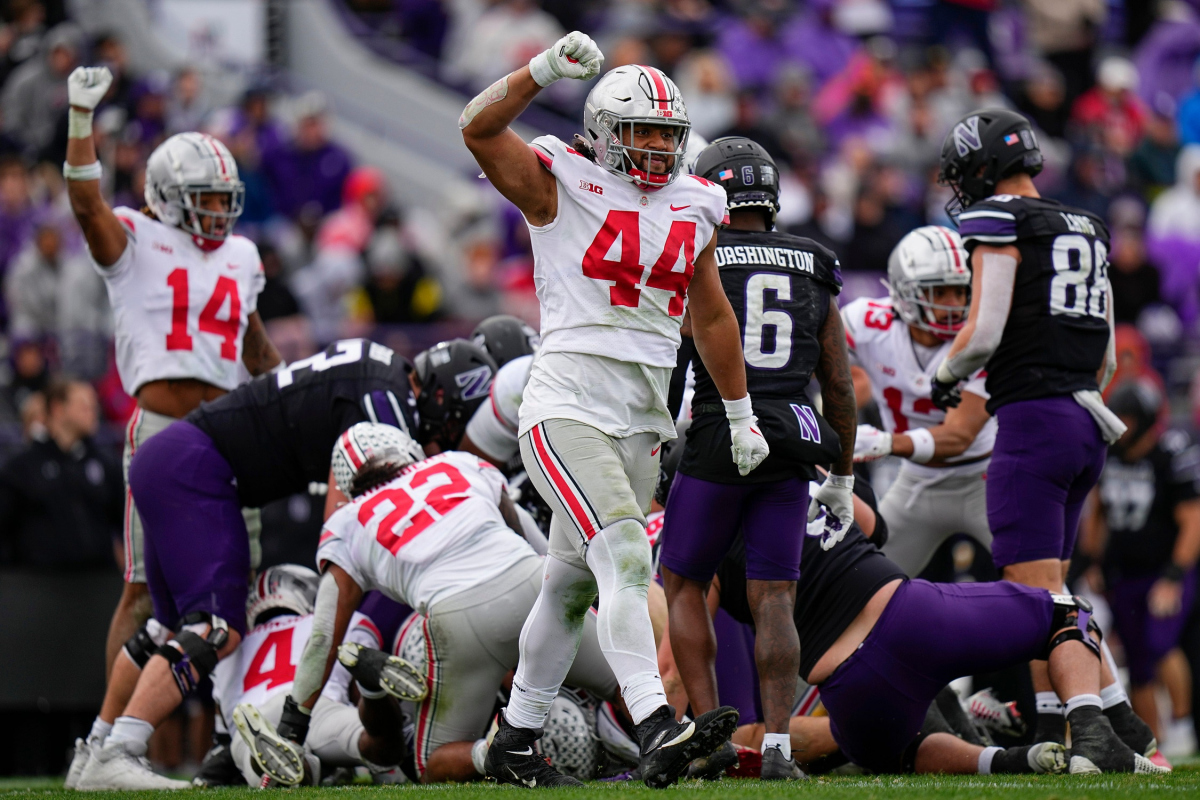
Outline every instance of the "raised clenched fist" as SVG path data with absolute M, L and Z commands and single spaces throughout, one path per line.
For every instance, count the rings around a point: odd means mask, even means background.
M 90 110 L 94 110 L 109 88 L 113 80 L 112 72 L 106 67 L 77 67 L 69 76 L 67 80 L 69 105 Z
M 529 63 L 531 74 L 539 86 L 545 87 L 562 78 L 568 78 L 587 81 L 598 75 L 605 59 L 599 48 L 589 36 L 579 31 L 573 31 L 559 40 L 550 48 L 534 57 Z

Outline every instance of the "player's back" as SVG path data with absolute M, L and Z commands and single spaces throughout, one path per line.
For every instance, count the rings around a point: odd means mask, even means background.
M 338 435 L 360 420 L 391 424 L 412 434 L 416 429 L 415 402 L 408 376 L 413 367 L 407 360 L 385 346 L 362 339 L 336 341 L 323 352 L 291 364 L 275 373 L 261 376 L 190 413 L 186 419 L 206 432 L 235 471 L 241 502 L 253 507 L 305 490 L 309 483 L 327 480 L 332 448 Z
M 229 391 L 237 385 L 244 333 L 265 281 L 257 248 L 249 239 L 231 235 L 219 248 L 207 253 L 195 246 L 189 234 L 129 208 L 119 207 L 114 211 L 129 240 L 126 250 L 114 265 L 96 268 L 105 281 L 114 315 L 118 371 L 127 394 L 134 395 L 143 384 L 156 380 L 194 378 Z
M 739 476 L 728 456 L 731 438 L 720 393 L 702 361 L 694 357 L 695 388 L 691 406 L 694 418 L 679 469 L 687 475 L 718 482 L 768 482 L 797 474 L 812 478 L 811 464 L 827 463 L 837 456 L 838 446 L 834 432 L 812 406 L 805 392 L 822 353 L 818 334 L 830 310 L 830 301 L 841 289 L 838 261 L 832 252 L 809 239 L 776 232 L 758 232 L 726 229 L 719 232 L 715 255 L 722 285 L 741 328 L 747 385 L 762 432 L 771 447 L 771 454 L 750 476 Z
M 473 455 L 452 450 L 407 466 L 397 477 L 338 510 L 326 522 L 317 552 L 318 563 L 331 562 L 343 568 L 364 590 L 376 589 L 424 614 L 436 601 L 484 582 L 523 558 L 537 556 L 527 542 L 506 525 L 498 506 L 507 486 L 499 469 Z
M 997 195 L 973 205 L 961 215 L 959 229 L 965 247 L 971 252 L 980 244 L 996 246 L 1014 245 L 1020 253 L 1009 319 L 999 345 L 987 365 L 988 412 L 994 413 L 996 409 L 1011 402 L 1097 389 L 1096 376 L 1103 362 L 1109 335 L 1107 319 L 1108 288 L 1107 277 L 1109 234 L 1103 220 L 1090 212 L 1065 206 L 1053 200 L 1013 195 Z

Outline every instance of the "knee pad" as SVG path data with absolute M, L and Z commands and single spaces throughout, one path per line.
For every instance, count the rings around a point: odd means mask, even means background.
M 155 652 L 167 641 L 170 631 L 155 619 L 151 617 L 126 643 L 123 648 L 125 654 L 141 670 Z
M 161 646 L 156 652 L 167 660 L 176 683 L 181 693 L 185 697 L 195 690 L 199 683 L 214 670 L 219 660 L 218 652 L 228 639 L 228 625 L 221 617 L 205 612 L 196 612 L 181 619 L 181 627 L 175 638 Z M 207 635 L 203 636 L 196 628 L 209 628 Z M 196 674 L 195 678 L 192 673 L 194 667 Z
M 1099 633 L 1099 627 L 1092 618 L 1092 605 L 1082 597 L 1051 593 L 1054 609 L 1051 630 L 1052 637 L 1041 658 L 1048 659 L 1055 648 L 1068 641 L 1078 641 L 1086 645 L 1097 658 L 1102 658 L 1099 644 L 1089 635 L 1089 631 Z

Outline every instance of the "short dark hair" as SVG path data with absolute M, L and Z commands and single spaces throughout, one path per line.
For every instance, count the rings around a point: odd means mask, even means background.
M 53 405 L 66 403 L 72 388 L 83 382 L 69 375 L 56 375 L 49 380 L 44 391 L 48 411 Z

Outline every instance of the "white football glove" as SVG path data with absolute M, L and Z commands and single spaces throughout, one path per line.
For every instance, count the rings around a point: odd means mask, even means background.
M 573 31 L 559 40 L 550 48 L 532 58 L 528 64 L 534 80 L 543 88 L 562 78 L 568 78 L 586 81 L 597 76 L 604 62 L 604 57 L 598 46 L 588 35 L 578 31 Z
M 808 513 L 809 535 L 817 535 L 812 529 L 822 512 L 822 505 L 828 509 L 824 516 L 824 532 L 821 544 L 823 550 L 829 550 L 844 538 L 853 522 L 853 496 L 854 476 L 841 476 L 830 473 L 812 497 Z
M 734 401 L 723 400 L 730 428 L 732 443 L 731 449 L 733 458 L 740 475 L 745 476 L 755 469 L 770 453 L 769 447 L 757 425 L 757 419 L 752 410 L 751 399 L 748 395 L 742 399 Z
M 109 88 L 113 80 L 112 72 L 106 67 L 77 67 L 69 76 L 67 81 L 69 105 L 87 109 L 94 110 Z
M 893 434 L 882 431 L 869 424 L 860 424 L 857 428 L 853 460 L 857 463 L 870 462 L 891 454 L 893 445 Z

